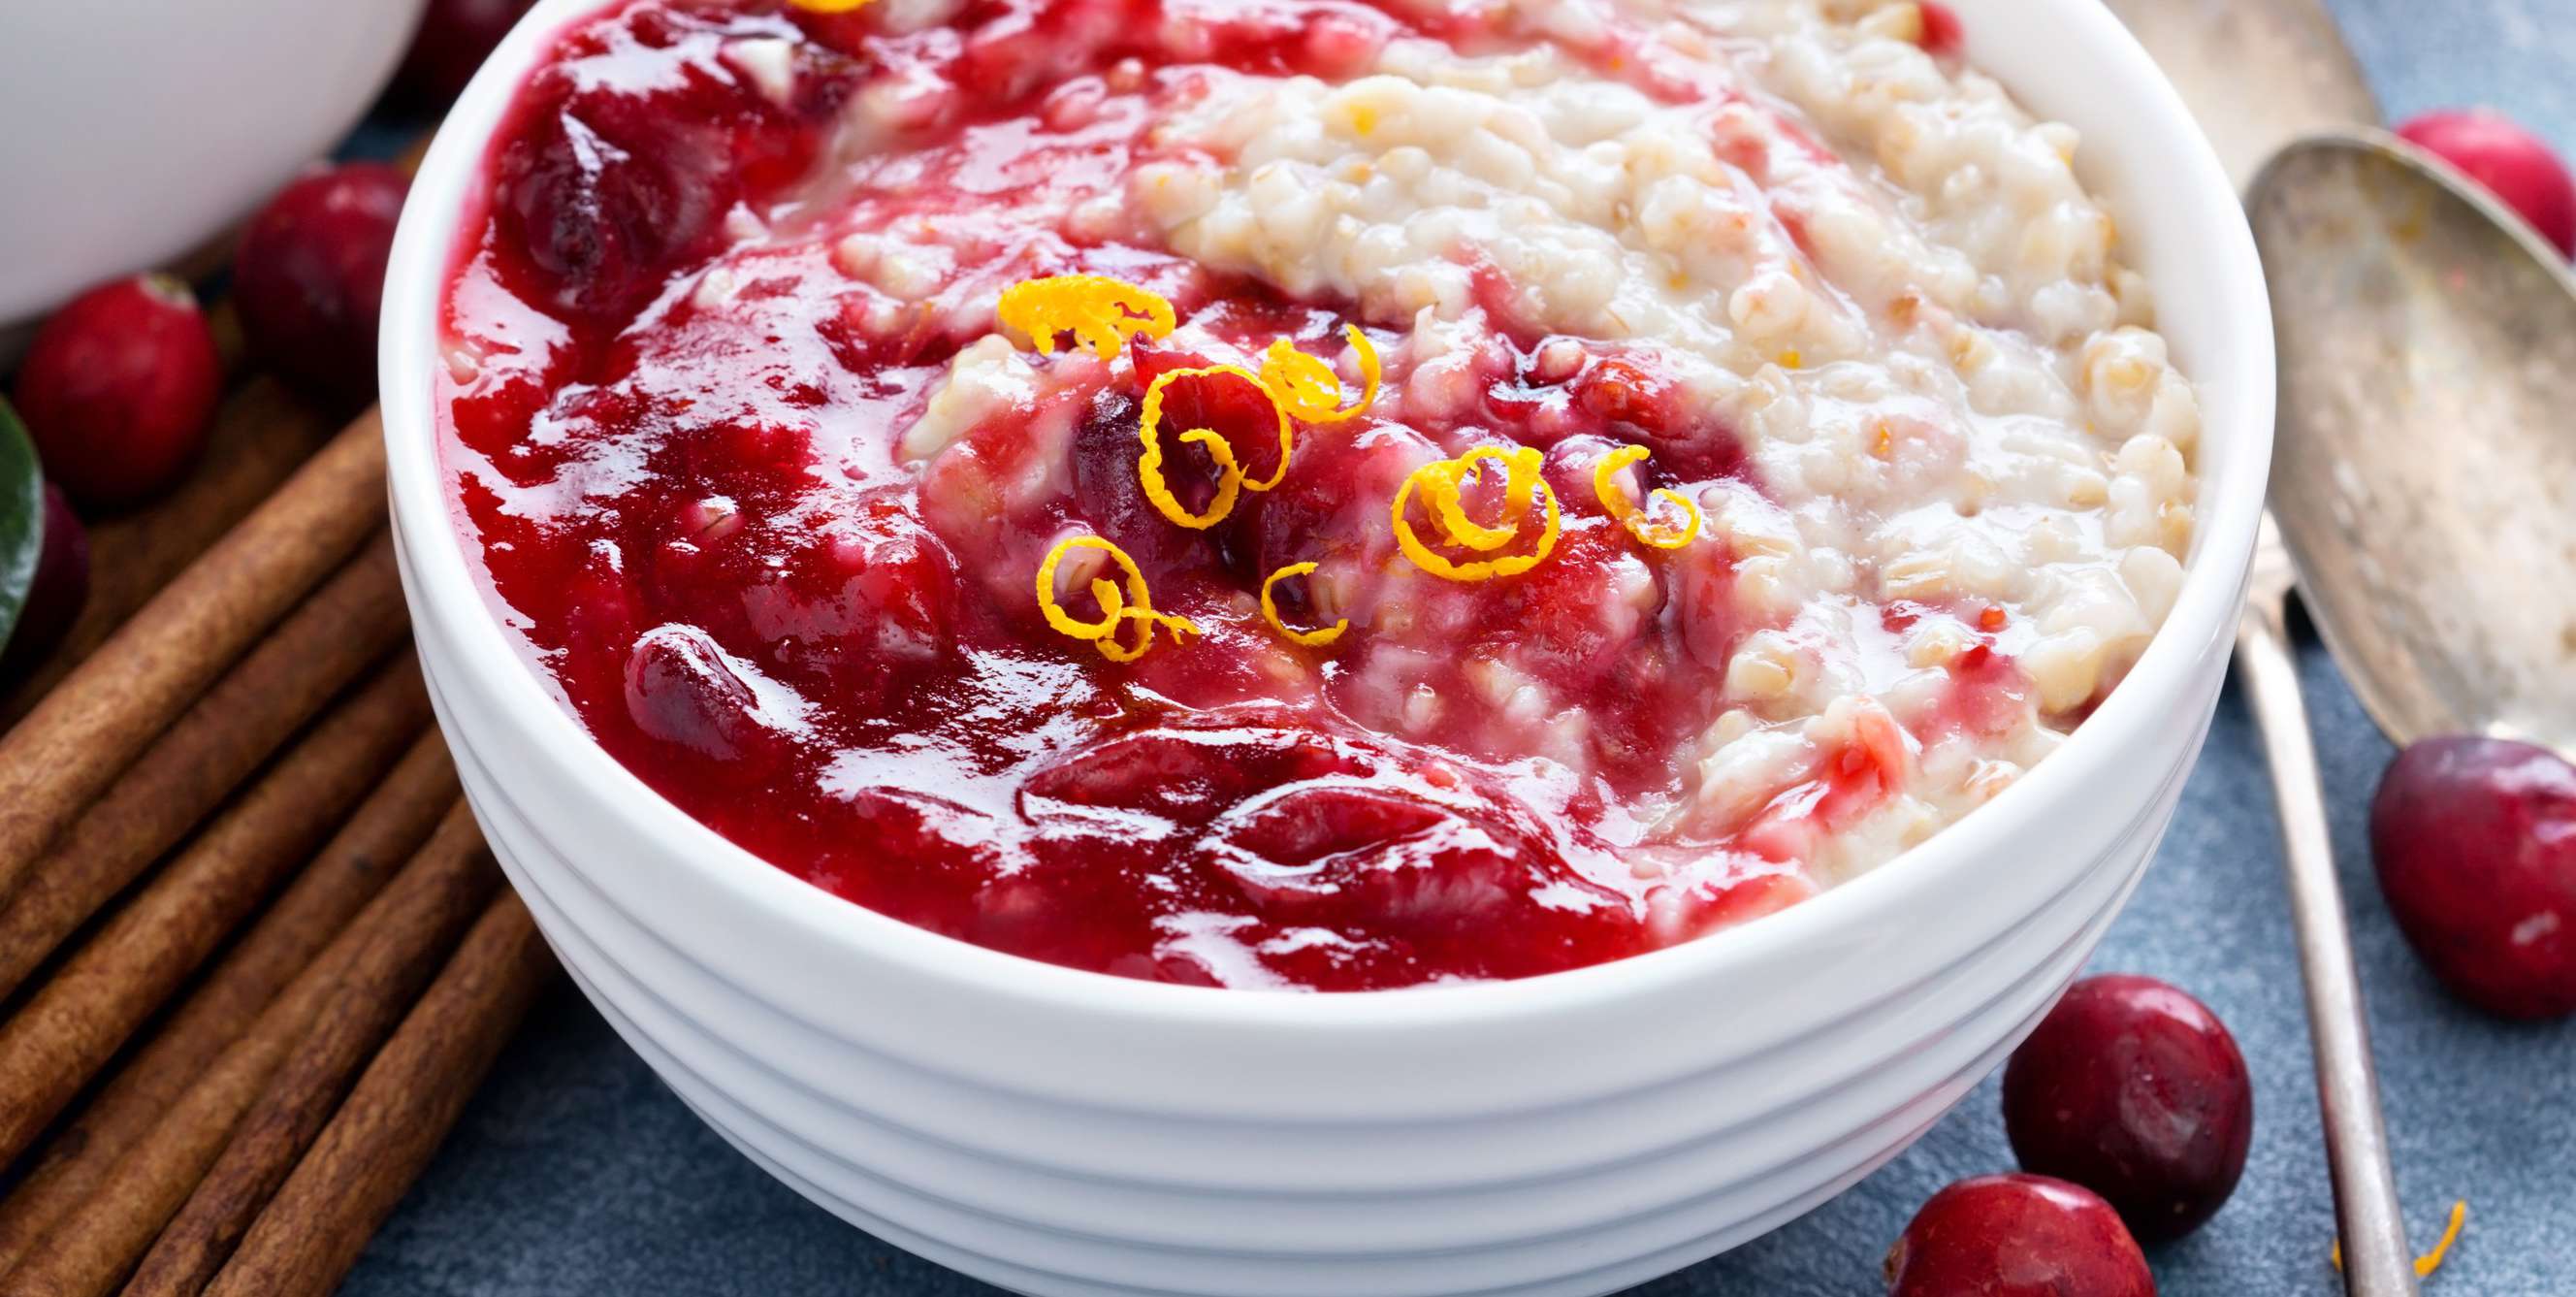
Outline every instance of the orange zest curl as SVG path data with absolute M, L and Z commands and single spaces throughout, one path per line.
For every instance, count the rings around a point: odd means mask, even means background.
M 1527 572 L 1550 555 L 1562 531 L 1558 497 L 1540 474 L 1541 454 L 1535 448 L 1521 447 L 1508 452 L 1484 447 L 1459 458 L 1429 463 L 1414 471 L 1399 488 L 1392 506 L 1392 527 L 1401 551 L 1422 570 L 1451 581 L 1476 582 Z M 1433 550 L 1416 535 L 1408 515 L 1410 502 L 1419 488 L 1452 544 L 1486 553 L 1518 539 L 1533 488 L 1542 500 L 1544 521 L 1532 550 L 1526 553 L 1464 563 L 1455 562 Z M 1486 462 L 1504 463 L 1509 473 L 1501 528 L 1487 527 L 1466 517 L 1459 497 L 1464 481 Z
M 1437 516 L 1451 543 L 1482 553 L 1505 547 L 1516 537 L 1534 485 L 1538 485 L 1542 456 L 1536 449 L 1523 447 L 1507 453 L 1494 447 L 1480 447 L 1448 463 L 1451 467 L 1425 486 L 1425 499 Z M 1484 463 L 1501 464 L 1507 471 L 1503 508 L 1496 527 L 1478 524 L 1466 515 L 1461 495 L 1466 480 L 1479 474 Z
M 865 6 L 871 0 L 787 0 L 791 7 L 818 13 L 835 14 L 852 12 Z
M 1281 581 L 1309 575 L 1318 570 L 1319 564 L 1310 561 L 1289 565 L 1273 573 L 1264 581 L 1260 593 L 1260 605 L 1263 616 L 1285 638 L 1302 645 L 1319 647 L 1331 644 L 1340 638 L 1350 627 L 1347 618 L 1338 620 L 1332 626 L 1315 630 L 1301 631 L 1289 628 L 1280 617 L 1274 601 L 1274 589 Z
M 2418 1278 L 2429 1278 L 2441 1265 L 2463 1228 L 2467 1210 L 2465 1200 L 2455 1200 L 2444 1232 L 2430 1252 L 2415 1259 L 2414 1267 Z
M 1378 394 L 1382 373 L 1379 357 L 1364 333 L 1355 326 L 1345 325 L 1346 336 L 1356 354 L 1363 379 L 1363 392 L 1358 402 L 1345 408 L 1341 403 L 1342 387 L 1339 377 L 1325 361 L 1296 349 L 1287 338 L 1277 339 L 1264 354 L 1259 380 L 1271 393 L 1276 404 L 1300 421 L 1312 424 L 1342 423 L 1371 408 Z
M 1651 522 L 1644 511 L 1638 508 L 1613 479 L 1616 473 L 1629 465 L 1645 461 L 1651 452 L 1644 445 L 1624 445 L 1599 459 L 1594 468 L 1593 483 L 1597 498 L 1610 517 L 1624 526 L 1639 542 L 1655 548 L 1670 550 L 1684 547 L 1697 537 L 1704 522 L 1698 506 L 1681 493 L 1669 488 L 1658 488 L 1649 495 L 1648 501 L 1665 500 L 1679 516 L 1674 522 L 1659 526 Z
M 2456 1200 L 2451 1210 L 2445 1231 L 2431 1250 L 2413 1261 L 2413 1268 L 2418 1278 L 2429 1278 L 2438 1270 L 2462 1231 L 2467 1211 L 2465 1200 Z M 2339 1238 L 2331 1250 L 2330 1259 L 2335 1269 L 2343 1269 Z
M 1254 373 L 1232 365 L 1169 370 L 1156 378 L 1149 388 L 1141 412 L 1139 434 L 1143 449 L 1138 465 L 1140 482 L 1147 497 L 1164 517 L 1177 525 L 1192 529 L 1206 529 L 1229 515 L 1241 491 L 1267 492 L 1284 480 L 1293 443 L 1293 428 L 1275 393 Z M 1204 513 L 1192 514 L 1174 495 L 1163 470 L 1164 452 L 1159 436 L 1166 388 L 1177 379 L 1221 377 L 1237 377 L 1261 389 L 1277 417 L 1280 462 L 1268 480 L 1249 481 L 1230 445 L 1216 431 L 1194 428 L 1181 434 L 1181 443 L 1202 445 L 1218 470 L 1218 492 Z
M 1178 327 L 1174 309 L 1166 299 L 1137 286 L 1104 275 L 1072 274 L 1021 281 L 1003 290 L 996 315 L 1002 324 L 1027 335 L 1041 355 L 1054 355 L 1058 333 L 1070 332 L 1105 362 L 1123 353 L 1127 340 L 1140 334 L 1159 340 Z
M 1133 560 L 1115 544 L 1097 536 L 1075 536 L 1058 543 L 1048 554 L 1037 571 L 1035 586 L 1039 606 L 1050 627 L 1072 638 L 1090 642 L 1108 659 L 1119 663 L 1133 662 L 1152 647 L 1157 626 L 1170 630 L 1176 644 L 1185 642 L 1185 636 L 1200 634 L 1198 626 L 1188 620 L 1154 612 L 1145 578 Z M 1104 551 L 1123 571 L 1126 583 L 1124 592 L 1113 580 L 1095 579 L 1088 588 L 1103 612 L 1097 620 L 1087 621 L 1075 617 L 1057 601 L 1056 572 L 1064 559 L 1078 548 Z M 1119 627 L 1133 621 L 1142 629 L 1133 647 L 1118 642 Z

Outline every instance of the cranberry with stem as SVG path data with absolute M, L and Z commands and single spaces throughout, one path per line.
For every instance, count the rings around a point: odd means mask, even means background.
M 0 684 L 13 683 L 45 658 L 62 640 L 85 607 L 90 587 L 90 554 L 87 533 L 58 484 L 46 483 L 42 549 L 15 627 L 7 634 L 5 651 L 0 651 Z
M 166 276 L 150 275 L 109 282 L 77 297 L 42 325 L 16 379 L 14 401 L 49 477 L 73 496 L 92 505 L 115 506 L 141 502 L 173 486 L 198 459 L 223 386 L 222 364 L 211 329 L 187 286 Z
M 2140 1248 L 2110 1204 L 2081 1186 L 2039 1175 L 2005 1174 L 1969 1178 L 1938 1191 L 1914 1216 L 1888 1254 L 1885 1266 L 1889 1297 L 2154 1297 L 2156 1286 Z
M 2412 119 L 2398 128 L 2400 137 L 2439 156 L 2490 191 L 2519 214 L 2563 255 L 2576 256 L 2576 180 L 2547 144 L 2509 118 L 2491 109 L 2433 111 Z
M 375 390 L 375 351 L 382 285 L 395 229 L 409 182 L 402 172 L 381 163 L 352 163 L 312 171 L 285 187 L 251 222 L 242 236 L 235 267 L 234 296 L 253 355 L 265 366 L 310 397 L 341 407 L 363 406 Z
M 2180 1238 L 2208 1220 L 2228 1199 L 2244 1170 L 2252 1133 L 2253 1093 L 2244 1057 L 2224 1024 L 2195 998 L 2160 980 L 2134 975 L 2102 975 L 2076 982 L 2011 1058 L 2003 1076 L 2003 1110 L 2008 1137 L 2024 1170 L 2077 1182 L 2100 1194 L 2118 1210 L 2136 1237 L 2151 1242 Z
M 2421 740 L 2402 751 L 2383 775 L 2371 808 L 2370 831 L 2376 876 L 2400 929 L 2432 974 L 2461 999 L 2504 1018 L 2549 1019 L 2576 1013 L 2576 767 L 2547 749 L 2508 740 L 2458 736 Z

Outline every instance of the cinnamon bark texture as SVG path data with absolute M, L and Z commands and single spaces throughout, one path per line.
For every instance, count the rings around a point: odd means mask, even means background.
M 249 1032 L 227 1049 L 113 1165 L 83 1207 L 60 1218 L 0 1281 L 4 1297 L 103 1297 L 121 1282 L 214 1166 L 251 1110 L 292 1106 L 293 1095 L 269 1099 L 291 1075 L 298 1083 L 316 1079 L 309 1068 L 283 1066 L 301 1056 L 309 1030 L 329 1016 L 344 1021 L 366 1017 L 388 1002 L 398 1014 L 436 973 L 499 884 L 499 872 L 485 851 L 471 814 L 459 803 L 444 817 L 436 833 L 350 927 L 265 1010 Z
M 297 864 L 305 861 L 429 723 L 429 708 L 416 665 L 407 658 L 390 666 L 319 725 L 42 985 L 32 1000 L 0 1028 L 0 1164 L 14 1159 L 138 1027 Z
M 454 767 L 438 734 L 425 734 L 350 820 L 139 1051 L 134 1054 L 50 1145 L 0 1205 L 0 1274 L 17 1261 L 38 1235 L 88 1199 L 108 1169 L 258 1017 L 262 1010 L 341 933 L 407 857 L 417 850 L 460 793 Z
M 225 1149 L 155 1242 L 124 1291 L 126 1297 L 193 1297 L 203 1289 L 331 1117 L 359 1074 L 411 1009 L 435 968 L 406 963 L 373 970 L 355 967 L 347 990 L 326 1000 L 300 1042 L 273 1074 L 262 1096 L 243 1118 Z M 461 831 L 479 854 L 482 843 L 469 816 Z
M 351 425 L 264 504 L 151 601 L 0 740 L 0 896 L 15 891 L 36 861 L 181 712 L 382 524 L 385 514 L 385 462 L 380 423 L 372 412 Z
M 515 895 L 504 894 L 489 908 L 447 968 L 367 1071 L 321 1136 L 269 1203 L 207 1291 L 219 1297 L 321 1297 L 333 1290 L 452 1127 L 466 1103 L 556 967 L 527 910 Z
M 390 538 L 380 537 L 303 604 L 144 751 L 53 849 L 38 859 L 0 915 L 0 995 L 16 988 L 47 954 L 179 840 L 343 687 L 403 640 L 406 620 Z

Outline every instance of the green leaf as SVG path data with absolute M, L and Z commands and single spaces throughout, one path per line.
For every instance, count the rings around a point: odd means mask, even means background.
M 43 481 L 37 458 L 21 424 L 5 400 L 0 400 L 0 649 L 4 649 L 19 618 L 42 553 L 44 513 Z

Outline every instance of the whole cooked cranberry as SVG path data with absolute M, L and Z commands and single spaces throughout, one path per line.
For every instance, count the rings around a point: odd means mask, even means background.
M 46 484 L 42 550 L 15 628 L 6 634 L 5 652 L 0 652 L 0 683 L 12 682 L 51 652 L 77 619 L 88 598 L 90 553 L 86 532 L 58 485 Z
M 291 183 L 252 219 L 242 238 L 235 265 L 235 299 L 251 349 L 262 364 L 311 397 L 350 408 L 370 400 L 376 381 L 375 350 L 383 277 L 409 179 L 382 163 L 354 163 L 316 170 Z
M 2398 135 L 2448 161 L 2512 207 L 2564 255 L 2576 255 L 2576 180 L 2547 144 L 2499 112 L 2484 109 L 2438 111 L 2418 116 L 2398 128 Z
M 516 22 L 532 5 L 534 0 L 430 0 L 396 79 L 399 91 L 425 103 L 443 103 L 456 97 Z
M 1918 1211 L 1889 1253 L 1885 1265 L 1889 1297 L 2154 1297 L 2156 1286 L 2142 1253 L 2115 1210 L 2100 1197 L 2080 1186 L 2036 1174 L 2003 1174 L 1964 1179 L 1939 1191 Z
M 2003 1110 L 2008 1137 L 2024 1170 L 2077 1182 L 2099 1193 L 2119 1211 L 2136 1237 L 2152 1242 L 2181 1237 L 2205 1222 L 2228 1199 L 2244 1168 L 2252 1132 L 2253 1096 L 2246 1064 L 2227 1027 L 2199 1001 L 2169 984 L 2143 976 L 2105 975 L 2077 981 L 2012 1057 L 2003 1076 Z
M 140 276 L 102 285 L 73 300 L 40 328 L 16 380 L 15 401 L 49 476 L 77 498 L 94 504 L 119 505 L 146 499 L 172 486 L 196 462 L 222 389 L 222 365 L 211 330 L 187 286 L 165 276 Z
M 2462 736 L 2422 740 L 2403 751 L 2383 774 L 2372 808 L 2370 828 L 2377 877 L 2399 927 L 2433 974 L 2462 999 L 2503 1017 L 2533 1019 L 2576 1014 L 2576 768 L 2546 749 L 2518 742 Z
M 657 117 L 644 102 L 594 95 L 535 122 L 505 147 L 497 163 L 494 203 L 499 228 L 525 251 L 528 263 L 542 278 L 536 291 L 566 311 L 596 319 L 618 318 L 632 311 L 659 290 L 670 264 L 707 246 L 738 188 L 717 135 L 705 121 Z
M 630 715 L 643 733 L 721 761 L 736 759 L 766 745 L 776 736 L 759 689 L 744 674 L 745 668 L 699 627 L 668 623 L 645 634 L 632 648 L 625 665 L 625 693 Z

